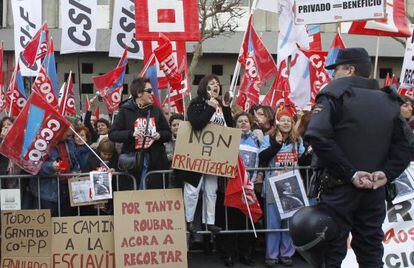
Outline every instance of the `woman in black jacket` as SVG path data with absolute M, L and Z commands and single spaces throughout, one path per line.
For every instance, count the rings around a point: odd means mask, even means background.
M 138 151 L 136 168 L 132 171 L 137 180 L 138 184 L 142 189 L 143 185 L 142 179 L 147 172 L 155 170 L 169 170 L 169 164 L 163 143 L 170 141 L 172 135 L 168 123 L 159 107 L 152 104 L 152 87 L 149 79 L 140 77 L 133 80 L 130 86 L 130 93 L 132 97 L 121 104 L 119 111 L 109 132 L 110 141 L 123 143 L 120 157 L 124 154 L 133 154 Z M 162 175 L 155 175 L 149 177 L 146 183 L 146 188 L 151 189 L 163 188 Z M 147 126 L 147 120 L 149 123 L 148 128 Z
M 225 101 L 221 101 L 218 97 L 220 93 L 221 87 L 218 77 L 211 74 L 206 76 L 200 81 L 197 93 L 197 97 L 192 100 L 188 108 L 187 115 L 189 122 L 194 130 L 201 130 L 210 123 L 229 127 L 233 127 L 234 121 L 231 114 L 230 103 L 230 99 L 226 93 Z M 186 218 L 188 224 L 188 228 L 191 233 L 195 231 L 193 223 L 195 210 L 197 206 L 198 196 L 204 182 L 203 211 L 202 213 L 203 223 L 207 223 L 207 229 L 214 233 L 220 232 L 221 228 L 215 225 L 215 208 L 217 197 L 217 193 L 218 183 L 217 176 L 212 175 L 181 171 L 176 171 L 177 177 L 181 178 L 185 181 L 184 186 L 184 199 Z

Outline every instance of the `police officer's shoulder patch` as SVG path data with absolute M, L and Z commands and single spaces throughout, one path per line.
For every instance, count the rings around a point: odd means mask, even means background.
M 323 108 L 323 104 L 319 104 L 321 103 L 317 104 L 316 104 L 312 112 L 314 114 L 316 114 L 322 111 L 324 107 Z

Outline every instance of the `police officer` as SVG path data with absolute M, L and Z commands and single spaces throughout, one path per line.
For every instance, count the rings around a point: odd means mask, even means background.
M 324 259 L 325 267 L 339 267 L 347 252 L 347 238 L 352 232 L 352 240 L 351 245 L 356 255 L 360 267 L 383 267 L 383 247 L 382 242 L 384 234 L 381 227 L 386 214 L 385 203 L 385 185 L 392 181 L 402 173 L 409 163 L 410 154 L 414 151 L 410 141 L 412 133 L 408 131 L 406 123 L 399 115 L 399 104 L 391 95 L 380 90 L 377 80 L 369 79 L 371 71 L 370 57 L 364 48 L 347 48 L 339 51 L 336 62 L 325 68 L 334 70 L 334 80 L 329 84 L 318 94 L 312 117 L 305 138 L 308 139 L 318 159 L 318 166 L 323 169 L 323 179 L 319 188 L 321 204 L 328 206 L 340 219 L 338 235 L 327 245 Z

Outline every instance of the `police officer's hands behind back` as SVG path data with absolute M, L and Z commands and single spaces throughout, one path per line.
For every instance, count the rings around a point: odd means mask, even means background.
M 384 172 L 380 171 L 375 171 L 377 172 L 372 173 L 373 179 L 373 185 L 372 189 L 375 190 L 383 186 L 387 183 L 387 178 Z
M 373 185 L 373 178 L 372 174 L 364 171 L 357 171 L 354 175 L 351 180 L 354 186 L 361 189 L 372 189 Z

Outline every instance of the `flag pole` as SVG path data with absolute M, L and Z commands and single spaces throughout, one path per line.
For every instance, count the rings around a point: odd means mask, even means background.
M 153 53 L 152 53 L 149 59 L 146 64 L 145 64 L 143 68 L 139 74 L 139 77 L 143 77 L 145 75 L 148 68 L 151 64 L 151 63 L 154 59 L 155 58 L 155 54 Z
M 248 201 L 247 200 L 246 194 L 243 185 L 242 185 L 241 189 L 242 188 L 244 200 L 247 207 L 248 212 L 249 216 L 252 226 L 255 237 L 256 238 L 257 238 L 257 234 L 256 231 L 252 217 Z
M 74 130 L 71 124 L 70 127 L 70 128 L 75 135 L 83 142 L 84 142 L 84 143 L 87 147 L 101 162 L 109 171 L 110 168 L 109 167 L 98 155 L 87 143 L 75 130 L 75 128 Z
M 65 88 L 63 94 L 62 98 L 63 96 L 62 102 L 63 100 L 63 108 L 62 115 L 65 116 L 66 105 L 67 100 L 68 90 L 66 89 Z M 71 70 L 68 77 L 68 81 L 67 86 L 69 86 L 70 81 L 72 78 L 72 72 Z
M 378 61 L 380 41 L 380 36 L 377 36 L 376 50 L 375 59 L 374 68 L 373 79 L 376 79 L 377 73 Z
M 229 91 L 230 92 L 230 96 L 234 96 L 233 99 L 234 102 L 236 90 L 236 86 L 239 76 L 241 64 L 237 59 L 237 61 L 233 75 Z M 249 14 L 249 19 L 252 15 L 253 17 L 253 15 L 255 8 L 256 10 L 257 0 L 253 0 L 252 6 L 250 7 Z M 239 52 L 238 57 L 240 56 L 243 50 L 243 45 L 241 45 Z M 247 31 L 247 29 L 246 28 L 242 41 L 243 42 L 246 37 Z

